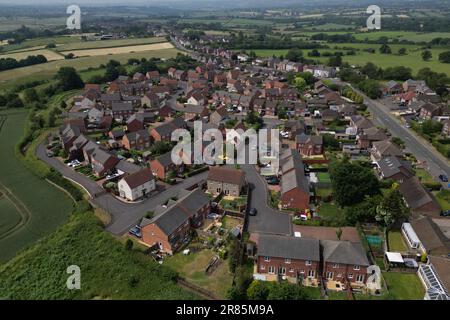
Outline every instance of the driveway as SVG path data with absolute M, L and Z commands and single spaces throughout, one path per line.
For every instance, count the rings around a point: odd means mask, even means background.
M 178 195 L 179 191 L 190 187 L 206 179 L 208 172 L 204 172 L 184 180 L 184 181 L 148 198 L 141 202 L 132 204 L 123 202 L 117 199 L 109 193 L 104 193 L 104 190 L 92 180 L 82 174 L 75 171 L 62 163 L 57 159 L 48 157 L 45 151 L 46 150 L 45 143 L 39 145 L 36 151 L 37 157 L 58 171 L 64 176 L 74 181 L 83 187 L 91 196 L 91 201 L 94 205 L 99 207 L 110 213 L 111 217 L 111 223 L 105 228 L 110 232 L 119 236 L 127 232 L 133 226 L 139 222 L 149 211 L 153 211 L 159 205 L 164 203 L 171 198 Z M 96 194 L 100 194 L 99 196 L 95 197 Z

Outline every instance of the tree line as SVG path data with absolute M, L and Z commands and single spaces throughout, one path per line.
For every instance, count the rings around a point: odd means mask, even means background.
M 45 63 L 47 62 L 47 58 L 43 55 L 31 55 L 24 59 L 18 60 L 17 60 L 13 58 L 0 58 L 0 71 L 10 70 L 13 69 L 27 66 Z

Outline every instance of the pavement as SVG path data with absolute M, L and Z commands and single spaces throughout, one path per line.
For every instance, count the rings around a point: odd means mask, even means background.
M 204 172 L 191 177 L 178 184 L 172 186 L 168 189 L 153 195 L 139 203 L 125 203 L 120 201 L 110 194 L 105 192 L 102 188 L 93 181 L 84 175 L 75 171 L 55 158 L 51 158 L 47 156 L 45 142 L 37 147 L 36 154 L 38 158 L 57 170 L 65 177 L 80 185 L 90 194 L 93 205 L 100 207 L 111 214 L 111 223 L 105 229 L 115 235 L 119 236 L 127 232 L 132 227 L 138 223 L 149 211 L 153 211 L 157 206 L 164 203 L 178 194 L 181 189 L 185 189 L 206 180 L 208 172 Z

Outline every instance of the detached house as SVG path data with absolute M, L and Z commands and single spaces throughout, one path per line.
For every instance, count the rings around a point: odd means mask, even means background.
M 167 142 L 171 141 L 171 135 L 174 130 L 183 128 L 187 128 L 187 124 L 186 123 L 183 119 L 178 117 L 169 122 L 163 124 L 159 126 L 154 128 L 150 131 L 150 135 L 152 136 L 155 141 L 167 141 Z
M 93 150 L 93 151 L 90 155 L 90 161 L 92 169 L 95 175 L 99 177 L 103 177 L 107 174 L 112 173 L 116 165 L 120 161 L 117 157 L 98 147 Z
M 240 196 L 246 183 L 245 178 L 245 174 L 243 171 L 226 167 L 218 167 L 210 167 L 207 180 L 207 190 L 213 195 L 217 195 L 221 193 L 227 196 L 231 196 L 236 197 Z
M 270 281 L 279 281 L 285 279 L 293 283 L 299 283 L 305 285 L 317 286 L 320 264 L 320 248 L 319 241 L 315 239 L 310 239 L 287 236 L 261 234 L 258 238 L 256 261 L 256 271 L 252 278 L 257 280 Z
M 151 192 L 156 189 L 155 179 L 151 170 L 152 169 L 146 168 L 135 173 L 128 175 L 121 179 L 118 183 L 118 187 L 120 196 L 128 200 L 133 201 L 144 197 Z
M 171 201 L 165 206 L 157 207 L 155 211 L 155 217 L 151 219 L 143 218 L 140 224 L 142 236 L 142 241 L 151 247 L 156 247 L 161 251 L 171 255 L 175 253 L 189 238 L 192 231 L 196 228 L 200 227 L 203 223 L 210 211 L 210 200 L 201 189 L 196 189 L 192 191 L 181 190 L 178 201 Z
M 147 130 L 144 130 L 146 129 L 138 131 L 129 133 L 124 135 L 122 139 L 122 144 L 125 149 L 130 150 L 142 150 L 150 147 L 151 139 L 151 138 Z
M 296 147 L 299 152 L 302 156 L 310 156 L 319 155 L 323 154 L 323 137 L 319 135 L 320 136 L 312 136 L 304 134 L 301 134 L 296 136 Z
M 436 116 L 440 116 L 441 114 L 442 109 L 437 105 L 431 103 L 427 103 L 421 107 L 419 117 L 424 120 L 430 120 L 434 117 Z

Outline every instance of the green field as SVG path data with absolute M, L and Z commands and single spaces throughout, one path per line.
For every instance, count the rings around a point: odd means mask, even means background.
M 158 43 L 168 41 L 163 37 L 152 37 L 150 38 L 134 38 L 118 40 L 107 40 L 91 41 L 73 42 L 67 43 L 57 47 L 57 51 L 81 50 L 82 49 L 91 49 L 108 48 L 129 46 L 136 45 L 140 45 Z
M 379 44 L 353 43 L 328 43 L 329 49 L 323 49 L 317 50 L 322 53 L 325 52 L 346 51 L 342 48 L 350 48 L 359 49 L 354 56 L 344 55 L 342 61 L 355 65 L 364 66 L 367 62 L 371 62 L 382 68 L 398 66 L 403 66 L 411 68 L 414 74 L 421 69 L 427 67 L 437 72 L 444 72 L 450 75 L 450 64 L 442 63 L 438 61 L 439 54 L 450 49 L 430 49 L 433 56 L 431 60 L 427 62 L 423 61 L 421 56 L 422 50 L 419 46 L 413 45 L 406 45 L 392 44 L 390 46 L 394 54 L 378 54 Z M 285 56 L 289 50 L 285 49 L 256 49 L 255 52 L 259 57 Z M 402 47 L 407 48 L 407 54 L 402 56 L 395 54 Z M 373 47 L 377 52 L 373 54 L 361 50 Z M 328 57 L 312 58 L 326 64 Z M 303 50 L 305 58 L 309 58 L 307 55 L 311 50 Z
M 102 64 L 106 64 L 109 60 L 113 59 L 122 63 L 126 62 L 131 58 L 153 58 L 151 57 L 168 58 L 175 57 L 179 51 L 176 49 L 164 49 L 160 50 L 146 51 L 141 52 L 110 55 L 105 55 L 79 58 L 75 59 L 54 61 L 47 63 L 41 64 L 0 72 L 0 84 L 11 81 L 16 85 L 20 83 L 33 81 L 29 79 L 38 80 L 48 80 L 52 78 L 61 67 L 73 67 L 78 71 L 84 70 L 90 68 L 94 68 L 98 67 Z
M 7 198 L 3 195 L 4 196 L 0 196 L 0 235 L 15 227 L 21 221 L 21 217 L 19 213 L 11 200 Z
M 25 167 L 15 155 L 15 147 L 22 135 L 26 116 L 26 111 L 1 111 L 0 116 L 7 116 L 6 120 L 0 132 L 0 172 L 1 193 L 8 192 L 8 195 L 20 209 L 20 213 L 24 218 L 24 225 L 7 236 L 2 238 L 7 232 L 5 229 L 11 230 L 11 221 L 9 229 L 5 227 L 0 237 L 0 261 L 5 261 L 11 258 L 21 249 L 53 231 L 61 224 L 65 222 L 68 216 L 73 209 L 73 204 L 70 198 L 63 193 L 35 175 Z M 15 219 L 9 209 L 8 220 L 12 221 Z M 3 206 L 11 206 L 3 202 Z
M 160 265 L 153 261 L 149 255 L 144 254 L 139 247 L 130 251 L 125 249 L 124 245 L 111 235 L 103 230 L 99 222 L 92 212 L 80 213 L 73 214 L 68 224 L 61 226 L 58 230 L 25 251 L 4 265 L 0 265 L 0 297 L 8 299 L 36 299 L 40 300 L 57 299 L 84 299 L 88 300 L 145 299 L 153 300 L 160 299 L 197 299 L 195 295 L 182 289 L 175 282 L 177 275 L 166 267 Z M 66 283 L 68 276 L 66 269 L 73 264 L 79 266 L 81 274 L 81 290 L 67 290 Z

